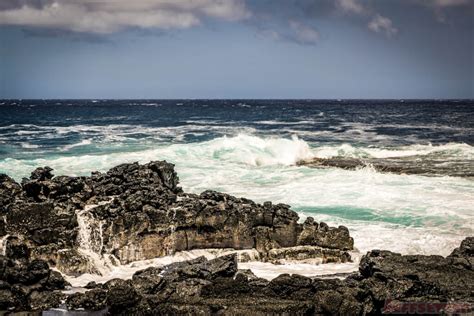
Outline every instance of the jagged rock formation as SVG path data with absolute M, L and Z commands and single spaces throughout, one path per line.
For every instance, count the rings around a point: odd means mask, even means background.
M 298 161 L 296 165 L 318 168 L 336 167 L 348 170 L 353 170 L 370 166 L 380 172 L 387 172 L 401 174 L 413 174 L 433 176 L 444 176 L 465 177 L 470 178 L 474 177 L 474 161 L 471 159 L 452 161 L 447 162 L 446 157 L 434 157 L 427 155 L 425 156 L 411 156 L 401 157 L 379 158 L 353 158 L 345 157 L 315 158 Z
M 0 312 L 7 311 L 46 310 L 50 308 L 59 306 L 61 302 L 66 296 L 61 292 L 68 284 L 59 272 L 50 270 L 48 265 L 45 261 L 37 259 L 30 261 L 30 256 L 29 249 L 16 238 L 11 238 L 5 250 L 5 255 L 0 255 Z
M 387 251 L 373 250 L 362 258 L 359 271 L 343 279 L 323 279 L 284 274 L 270 281 L 256 277 L 250 270 L 239 270 L 235 254 L 223 256 L 209 261 L 202 257 L 161 267 L 152 267 L 136 272 L 131 280 L 113 279 L 103 284 L 92 283 L 87 286 L 90 290 L 67 295 L 58 291 L 65 288 L 67 284 L 58 272 L 50 270 L 46 262 L 39 260 L 30 260 L 27 246 L 17 239 L 12 239 L 7 246 L 5 256 L 0 256 L 0 311 L 40 311 L 59 306 L 63 300 L 69 310 L 101 311 L 113 315 L 185 315 L 193 314 L 206 315 L 267 315 L 271 314 L 312 315 L 330 314 L 377 315 L 383 312 L 446 314 L 473 313 L 474 309 L 474 251 L 474 237 L 468 237 L 449 257 L 415 255 L 405 256 Z
M 90 177 L 54 177 L 51 168 L 46 167 L 33 170 L 30 179 L 23 179 L 21 186 L 6 175 L 0 175 L 0 203 L 1 207 L 0 236 L 16 235 L 31 249 L 31 257 L 42 259 L 65 273 L 74 275 L 86 272 L 101 273 L 96 264 L 97 260 L 106 260 L 112 264 L 126 263 L 168 255 L 184 250 L 208 248 L 256 249 L 260 259 L 272 261 L 317 259 L 321 262 L 344 262 L 350 260 L 348 250 L 353 249 L 353 241 L 346 227 L 329 227 L 324 223 L 317 223 L 309 217 L 304 224 L 298 223 L 298 215 L 286 205 L 267 202 L 261 205 L 250 200 L 208 190 L 199 195 L 183 193 L 178 184 L 178 177 L 172 164 L 162 161 L 141 165 L 137 163 L 119 165 L 105 173 L 93 172 Z
M 377 315 L 383 312 L 408 313 L 465 313 L 474 311 L 474 278 L 473 261 L 474 237 L 466 239 L 459 248 L 446 258 L 439 256 L 403 256 L 388 251 L 372 250 L 361 260 L 359 273 L 355 273 L 343 280 L 310 278 L 298 275 L 283 274 L 270 281 L 258 278 L 249 271 L 239 270 L 235 255 L 224 256 L 209 261 L 202 257 L 189 261 L 171 264 L 162 268 L 153 267 L 137 272 L 131 280 L 114 279 L 103 284 L 94 284 L 94 289 L 84 293 L 77 293 L 67 298 L 67 306 L 71 309 L 83 308 L 91 310 L 99 310 L 108 307 L 111 314 L 169 315 L 182 314 L 217 315 L 313 315 L 332 314 L 355 315 Z
M 474 237 L 467 238 L 449 257 L 412 255 L 405 256 L 387 251 L 373 250 L 361 259 L 359 272 L 342 279 L 323 279 L 284 274 L 270 281 L 259 278 L 249 271 L 238 270 L 237 255 L 233 254 L 209 260 L 203 257 L 162 267 L 152 267 L 135 273 L 131 280 L 114 279 L 102 284 L 89 283 L 87 292 L 67 295 L 58 291 L 68 286 L 59 272 L 50 270 L 48 264 L 66 273 L 100 272 L 94 260 L 116 260 L 116 264 L 170 254 L 177 251 L 201 248 L 249 249 L 257 253 L 261 260 L 280 262 L 291 259 L 304 260 L 317 259 L 321 262 L 343 262 L 350 259 L 348 252 L 354 245 L 346 227 L 332 228 L 309 217 L 303 224 L 298 223 L 298 216 L 287 205 L 266 203 L 260 205 L 249 200 L 207 190 L 199 195 L 182 193 L 172 165 L 165 162 L 152 162 L 146 165 L 132 164 L 119 165 L 105 173 L 94 173 L 89 177 L 53 177 L 51 168 L 38 168 L 20 185 L 6 175 L 0 175 L 1 248 L 0 263 L 0 311 L 38 311 L 57 306 L 64 300 L 68 309 L 102 310 L 110 314 L 168 315 L 173 314 L 230 315 L 257 315 L 378 314 L 382 312 L 457 313 L 474 311 Z

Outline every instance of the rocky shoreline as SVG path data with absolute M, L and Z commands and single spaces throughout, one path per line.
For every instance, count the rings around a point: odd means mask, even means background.
M 111 314 L 198 314 L 207 315 L 262 314 L 301 315 L 324 314 L 377 314 L 386 309 L 430 307 L 445 311 L 461 312 L 472 309 L 474 301 L 474 238 L 467 238 L 447 259 L 440 256 L 404 256 L 386 251 L 374 250 L 365 255 L 360 262 L 359 271 L 344 278 L 313 278 L 284 274 L 270 281 L 256 277 L 250 270 L 238 270 L 239 262 L 254 260 L 276 263 L 286 262 L 339 263 L 351 261 L 350 252 L 353 248 L 353 240 L 345 226 L 330 227 L 311 218 L 300 224 L 298 214 L 284 204 L 258 204 L 250 200 L 212 191 L 206 191 L 198 195 L 184 193 L 178 185 L 178 178 L 173 165 L 163 160 L 142 165 L 136 163 L 119 165 L 105 173 L 93 172 L 90 177 L 53 176 L 52 169 L 45 167 L 34 170 L 30 178 L 18 183 L 6 175 L 0 175 L 0 236 L 1 240 L 0 271 L 0 312 L 39 311 L 61 306 L 74 310 L 102 311 Z M 202 257 L 161 267 L 152 267 L 135 273 L 131 280 L 114 279 L 101 284 L 88 284 L 86 293 L 63 292 L 70 287 L 61 274 L 75 276 L 85 273 L 102 274 L 104 267 L 113 266 L 170 255 L 183 251 L 208 248 L 231 249 L 239 252 L 209 260 Z
M 446 176 L 468 178 L 474 178 L 474 161 L 470 159 L 461 159 L 447 163 L 446 159 L 443 157 L 432 156 L 428 155 L 424 156 L 414 156 L 393 157 L 383 158 L 358 158 L 342 157 L 320 158 L 313 158 L 306 160 L 301 160 L 297 162 L 297 166 L 305 166 L 313 168 L 339 168 L 347 170 L 354 170 L 367 167 L 370 167 L 379 172 L 389 173 L 431 176 Z

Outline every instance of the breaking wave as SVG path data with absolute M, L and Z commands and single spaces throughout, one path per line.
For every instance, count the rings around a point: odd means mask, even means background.
M 40 158 L 8 158 L 0 160 L 0 173 L 6 173 L 19 180 L 38 166 L 47 165 L 55 169 L 55 174 L 86 175 L 95 170 L 104 171 L 120 163 L 137 161 L 144 163 L 154 160 L 166 160 L 175 164 L 184 191 L 198 193 L 210 189 L 250 198 L 260 202 L 269 200 L 289 204 L 304 217 L 311 216 L 334 225 L 347 225 L 355 238 L 355 246 L 362 252 L 376 247 L 405 253 L 448 254 L 465 236 L 474 234 L 472 206 L 474 202 L 474 184 L 472 180 L 452 177 L 429 177 L 410 175 L 383 174 L 368 168 L 352 171 L 333 168 L 317 169 L 294 166 L 298 160 L 316 157 L 398 157 L 428 155 L 437 155 L 448 161 L 458 159 L 473 159 L 474 148 L 466 144 L 450 143 L 443 145 L 415 145 L 386 148 L 359 147 L 347 144 L 316 146 L 296 137 L 265 137 L 242 133 L 232 137 L 225 136 L 199 142 L 154 144 L 151 148 L 143 148 L 134 143 L 124 145 L 111 151 L 108 144 L 92 142 L 84 142 L 72 147 L 66 152 L 47 155 Z M 101 154 L 86 154 L 81 150 L 88 146 L 95 146 L 94 151 Z

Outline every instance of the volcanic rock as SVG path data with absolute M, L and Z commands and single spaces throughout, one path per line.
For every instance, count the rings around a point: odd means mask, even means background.
M 268 315 L 272 314 L 310 315 L 333 314 L 364 315 L 378 315 L 384 312 L 410 313 L 465 313 L 474 311 L 473 283 L 474 279 L 473 270 L 469 267 L 455 263 L 458 258 L 470 259 L 473 255 L 466 252 L 457 252 L 459 256 L 455 258 L 435 256 L 405 256 L 387 251 L 374 250 L 364 256 L 360 264 L 360 272 L 355 273 L 344 279 L 324 279 L 284 274 L 270 281 L 257 278 L 252 272 L 237 269 L 236 255 L 229 255 L 210 260 L 201 257 L 188 261 L 176 263 L 160 268 L 152 267 L 135 273 L 132 281 L 112 280 L 97 289 L 81 294 L 74 294 L 67 301 L 92 301 L 85 298 L 100 296 L 102 303 L 105 294 L 108 306 L 113 308 L 112 314 L 124 315 L 138 313 L 145 315 L 181 314 L 220 315 Z M 472 239 L 466 239 L 460 248 L 467 249 Z M 67 306 L 78 306 L 84 308 L 85 303 Z
M 64 296 L 59 290 L 63 290 L 68 284 L 61 275 L 60 273 L 51 270 L 46 262 L 38 259 L 30 261 L 26 252 L 17 250 L 26 248 L 21 246 L 20 241 L 15 240 L 7 250 L 7 254 L 12 257 L 6 257 L 0 254 L 0 311 L 17 311 L 46 310 L 50 308 L 59 306 L 61 301 Z
M 95 172 L 89 177 L 53 176 L 51 167 L 37 168 L 28 179 L 24 179 L 21 186 L 5 175 L 0 176 L 0 198 L 4 203 L 2 210 L 6 215 L 0 222 L 0 234 L 20 237 L 33 258 L 43 259 L 66 274 L 100 273 L 95 261 L 90 258 L 91 253 L 96 257 L 123 264 L 173 254 L 179 251 L 209 248 L 244 250 L 257 249 L 258 255 L 240 253 L 239 258 L 247 261 L 253 257 L 265 261 L 312 259 L 316 262 L 344 262 L 351 259 L 346 251 L 353 249 L 353 241 L 346 227 L 329 227 L 323 223 L 319 224 L 310 218 L 303 224 L 298 223 L 298 215 L 286 205 L 267 202 L 262 205 L 247 199 L 213 191 L 205 191 L 199 195 L 183 193 L 178 184 L 178 178 L 173 165 L 162 160 L 142 165 L 135 163 L 118 165 L 105 173 Z

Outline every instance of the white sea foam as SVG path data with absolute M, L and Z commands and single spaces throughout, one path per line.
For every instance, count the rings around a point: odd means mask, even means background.
M 334 225 L 342 224 L 348 226 L 355 240 L 356 247 L 362 252 L 375 248 L 382 248 L 404 253 L 447 254 L 465 237 L 474 234 L 474 182 L 468 179 L 448 177 L 427 177 L 411 175 L 381 174 L 369 168 L 351 171 L 334 168 L 326 169 L 314 169 L 292 165 L 298 160 L 314 157 L 329 157 L 335 155 L 361 157 L 393 157 L 435 154 L 451 159 L 473 159 L 473 147 L 466 144 L 449 144 L 437 146 L 417 145 L 389 148 L 358 147 L 347 145 L 311 147 L 300 138 L 267 138 L 244 134 L 231 137 L 221 137 L 208 141 L 197 143 L 159 145 L 151 149 L 123 152 L 115 152 L 102 155 L 52 156 L 45 158 L 25 160 L 8 158 L 0 161 L 0 171 L 19 179 L 38 166 L 48 165 L 55 169 L 55 174 L 86 175 L 93 170 L 105 170 L 120 163 L 138 161 L 143 163 L 153 160 L 166 160 L 175 163 L 184 191 L 199 193 L 209 188 L 253 199 L 259 202 L 270 200 L 289 204 L 303 215 L 309 215 Z
M 72 149 L 76 147 L 86 146 L 92 144 L 92 140 L 88 139 L 84 139 L 77 143 L 69 145 L 64 146 L 60 149 L 63 151 L 67 151 Z
M 287 273 L 288 274 L 298 274 L 310 277 L 327 275 L 348 273 L 357 271 L 359 263 L 357 259 L 355 261 L 346 263 L 330 263 L 317 265 L 304 263 L 278 264 L 278 265 L 266 262 L 248 262 L 239 264 L 239 269 L 249 269 L 257 276 L 269 280 L 274 278 L 281 274 Z
M 227 137 L 219 138 L 215 140 L 207 142 L 206 146 L 200 147 L 205 150 L 198 150 L 204 155 L 212 152 L 213 157 L 221 160 L 247 164 L 253 166 L 290 165 L 295 164 L 298 160 L 311 158 L 313 155 L 308 144 L 294 136 L 292 139 L 274 138 L 269 138 L 265 139 L 254 136 L 240 134 L 235 137 Z
M 148 260 L 136 261 L 126 265 L 114 266 L 100 276 L 95 274 L 83 274 L 77 277 L 69 276 L 65 276 L 66 280 L 74 287 L 84 287 L 89 281 L 101 282 L 105 282 L 114 278 L 131 279 L 135 272 L 151 267 L 161 267 L 175 262 L 179 262 L 194 259 L 203 256 L 209 260 L 226 254 L 246 252 L 253 250 L 206 249 L 196 249 L 194 250 L 178 252 L 173 255 Z M 352 254 L 354 261 L 341 264 L 332 263 L 322 264 L 293 263 L 289 264 L 276 264 L 253 261 L 243 263 L 239 261 L 238 266 L 239 269 L 250 269 L 258 276 L 270 280 L 283 273 L 296 273 L 308 276 L 328 275 L 338 273 L 347 273 L 357 270 L 360 254 L 353 252 Z
M 0 254 L 4 256 L 6 255 L 6 244 L 7 240 L 10 235 L 8 234 L 5 235 L 0 238 Z
M 321 158 L 340 157 L 365 158 L 388 158 L 435 154 L 444 155 L 446 159 L 455 158 L 474 159 L 474 147 L 463 143 L 449 143 L 442 145 L 416 145 L 392 147 L 381 148 L 369 147 L 357 147 L 350 144 L 344 144 L 336 146 L 322 146 L 314 149 L 314 155 Z
M 313 120 L 307 120 L 291 121 L 271 120 L 264 120 L 262 121 L 256 121 L 255 123 L 261 124 L 264 125 L 303 125 L 314 124 L 318 122 L 319 121 Z
M 39 148 L 39 145 L 32 144 L 28 143 L 21 143 L 21 147 L 27 149 L 34 149 Z

